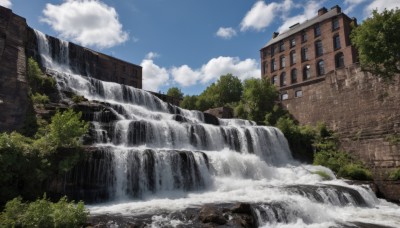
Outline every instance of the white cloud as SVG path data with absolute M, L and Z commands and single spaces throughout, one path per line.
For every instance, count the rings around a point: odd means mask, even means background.
M 216 80 L 222 75 L 226 74 L 231 73 L 236 76 L 243 80 L 254 77 L 260 77 L 260 72 L 257 60 L 253 59 L 246 59 L 242 61 L 236 57 L 229 57 L 219 56 L 221 57 L 214 58 L 210 60 L 199 69 L 192 69 L 186 65 L 181 66 L 172 68 L 171 73 L 175 81 L 179 84 L 183 86 L 188 86 L 193 85 L 197 83 L 203 83 L 211 82 Z
M 128 40 L 128 32 L 123 31 L 121 23 L 119 22 L 118 15 L 115 9 L 100 1 L 94 0 L 68 0 L 59 5 L 55 5 L 48 3 L 43 11 L 44 17 L 42 21 L 48 24 L 64 38 L 66 39 L 70 39 L 85 46 L 95 46 L 101 48 L 108 48 L 122 43 Z
M 151 91 L 158 92 L 160 86 L 161 86 L 167 83 L 169 79 L 169 74 L 167 69 L 162 67 L 160 67 L 154 63 L 152 59 L 143 59 L 140 65 L 143 67 L 143 81 L 142 86 L 143 84 L 143 89 Z
M 237 35 L 237 33 L 234 29 L 230 27 L 224 28 L 225 27 L 220 27 L 216 33 L 217 36 L 222 38 L 224 39 L 228 39 L 232 38 L 232 37 Z
M 160 57 L 160 55 L 158 53 L 154 52 L 148 52 L 150 53 L 146 54 L 145 59 L 150 59 L 150 60 Z
M 351 13 L 357 6 L 366 1 L 368 0 L 345 0 L 344 2 L 347 7 L 347 8 L 343 11 L 347 14 Z
M 247 13 L 243 19 L 240 25 L 241 31 L 245 31 L 251 29 L 258 31 L 262 30 L 269 26 L 276 17 L 281 14 L 290 11 L 295 5 L 292 0 L 286 0 L 284 1 L 280 1 L 279 3 L 275 2 L 271 2 L 270 4 L 267 4 L 263 1 L 257 1 Z
M 11 0 L 0 0 L 0 6 L 6 7 L 7 8 L 11 8 L 12 6 Z
M 319 9 L 323 7 L 325 0 L 321 1 L 309 1 L 303 8 L 303 13 L 298 15 L 286 18 L 284 18 L 283 23 L 278 29 L 278 32 L 283 32 L 289 29 L 289 27 L 297 23 L 301 23 L 316 16 Z
M 370 15 L 373 10 L 377 8 L 378 12 L 382 12 L 385 8 L 389 10 L 391 9 L 395 9 L 396 7 L 400 8 L 400 1 L 398 0 L 375 0 L 366 7 L 365 12 L 366 15 Z

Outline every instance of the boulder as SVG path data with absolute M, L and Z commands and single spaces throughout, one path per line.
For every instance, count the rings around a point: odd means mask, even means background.
M 227 219 L 224 217 L 222 212 L 215 207 L 210 205 L 207 205 L 203 206 L 199 213 L 199 220 L 203 223 L 212 223 L 220 225 L 223 225 L 227 223 Z

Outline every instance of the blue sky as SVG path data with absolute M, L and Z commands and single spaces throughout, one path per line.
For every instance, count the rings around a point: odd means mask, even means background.
M 218 80 L 219 76 L 230 72 L 243 80 L 252 77 L 260 77 L 259 49 L 270 39 L 273 31 L 283 31 L 291 25 L 312 18 L 322 6 L 329 8 L 337 4 L 351 17 L 356 17 L 360 22 L 369 15 L 373 8 L 379 9 L 400 7 L 400 0 L 346 0 L 342 1 L 324 0 L 279 0 L 272 1 L 228 0 L 92 0 L 0 0 L 0 5 L 10 8 L 17 14 L 26 18 L 30 26 L 43 32 L 93 49 L 136 64 L 143 66 L 143 88 L 149 90 L 166 92 L 169 87 L 176 86 L 188 95 L 201 93 L 209 84 Z

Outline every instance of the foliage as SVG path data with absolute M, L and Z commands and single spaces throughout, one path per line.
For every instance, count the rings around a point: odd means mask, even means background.
M 35 104 L 45 104 L 50 102 L 48 101 L 50 101 L 48 96 L 44 94 L 41 94 L 36 92 L 36 93 L 31 95 L 32 102 Z
M 72 101 L 75 103 L 79 103 L 84 101 L 87 99 L 83 96 L 75 95 L 72 96 Z
M 372 180 L 372 175 L 370 171 L 365 168 L 360 164 L 346 164 L 340 169 L 337 175 L 341 177 L 347 178 L 355 180 Z
M 239 78 L 230 74 L 225 74 L 227 75 L 222 75 L 219 79 L 216 84 L 216 91 L 218 94 L 216 102 L 215 102 L 217 106 L 224 106 L 224 105 L 232 102 L 236 102 L 240 101 L 242 95 L 243 87 L 241 82 Z
M 54 78 L 46 76 L 41 70 L 38 64 L 33 58 L 29 58 L 28 61 L 27 68 L 27 72 L 28 80 L 30 87 L 32 95 L 33 94 L 38 92 L 48 94 L 56 91 L 56 82 Z
M 0 215 L 0 226 L 3 227 L 80 227 L 86 222 L 88 214 L 82 201 L 75 205 L 74 201 L 69 202 L 65 197 L 61 198 L 57 203 L 53 203 L 48 200 L 44 194 L 43 198 L 30 203 L 24 203 L 21 198 L 15 198 L 7 203 L 4 210 Z
M 372 17 L 367 19 L 359 26 L 352 31 L 351 38 L 352 42 L 358 50 L 361 65 L 363 69 L 371 72 L 385 79 L 391 79 L 396 74 L 400 74 L 400 8 L 389 10 L 385 9 L 381 14 L 376 9 L 372 13 Z
M 187 95 L 186 95 L 180 103 L 180 107 L 184 108 L 185 109 L 191 110 L 195 110 L 197 109 L 197 105 L 196 104 L 198 96 L 194 95 L 191 96 Z
M 81 145 L 78 139 L 87 131 L 88 125 L 79 119 L 81 115 L 80 113 L 75 113 L 71 110 L 67 110 L 62 113 L 58 112 L 53 116 L 51 124 L 47 125 L 45 121 L 40 121 L 42 125 L 34 138 L 27 137 L 15 132 L 9 134 L 5 133 L 0 134 L 0 204 L 11 198 L 21 195 L 25 198 L 30 198 L 35 197 L 42 192 L 42 183 L 50 176 L 65 172 L 72 168 L 81 158 L 82 154 L 80 148 Z
M 49 139 L 58 147 L 76 147 L 80 145 L 79 138 L 87 132 L 89 124 L 80 120 L 82 113 L 75 113 L 71 108 L 69 110 L 62 112 L 57 111 L 55 115 L 51 118 L 51 123 L 49 126 L 50 131 L 49 132 Z
M 184 95 L 180 89 L 176 87 L 172 87 L 168 89 L 167 94 L 169 96 L 182 100 Z
M 256 79 L 248 79 L 244 81 L 242 100 L 242 111 L 238 110 L 234 111 L 237 113 L 241 113 L 242 117 L 246 117 L 246 118 L 260 123 L 264 122 L 266 114 L 273 111 L 274 104 L 278 97 L 278 93 L 274 85 L 271 84 L 269 80 L 261 79 Z
M 393 169 L 389 172 L 388 179 L 393 181 L 397 181 L 400 180 L 400 168 L 396 168 L 398 169 Z

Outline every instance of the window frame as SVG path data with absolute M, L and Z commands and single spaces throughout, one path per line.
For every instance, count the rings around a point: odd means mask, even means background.
M 298 82 L 297 77 L 297 69 L 295 68 L 291 70 L 291 75 L 290 73 L 291 77 L 291 84 L 297 83 Z
M 319 23 L 318 23 L 314 25 L 314 37 L 318 37 L 321 36 L 321 27 Z
M 286 72 L 282 72 L 279 79 L 280 79 L 280 87 L 283 87 L 287 85 L 286 80 Z
M 333 37 L 333 46 L 334 50 L 338 50 L 341 49 L 340 35 L 339 34 L 335 34 Z
M 323 55 L 324 54 L 322 40 L 319 40 L 315 41 L 315 53 L 316 57 L 319 57 Z

